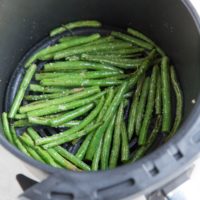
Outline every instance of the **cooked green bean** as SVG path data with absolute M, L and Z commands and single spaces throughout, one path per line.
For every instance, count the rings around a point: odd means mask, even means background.
M 42 72 L 44 73 L 39 73 L 35 74 L 35 79 L 39 81 L 39 80 L 51 78 L 55 78 L 59 77 L 70 74 L 66 72 Z
M 58 146 L 53 149 L 53 150 L 60 154 L 61 156 L 77 166 L 78 167 L 85 170 L 90 170 L 90 167 L 83 162 L 78 159 L 73 155 L 63 148 L 59 146 Z M 30 135 L 34 141 L 38 139 L 39 138 L 40 138 L 39 134 L 32 128 L 28 128 L 27 130 Z M 72 165 L 68 165 L 71 166 L 72 168 Z
M 51 105 L 51 106 L 40 109 L 34 110 L 26 113 L 28 117 L 38 116 L 42 116 L 57 113 L 65 111 L 72 109 L 74 109 L 81 106 L 88 104 L 92 102 L 94 102 L 105 94 L 105 91 L 99 93 L 94 95 L 95 96 L 88 97 L 84 99 L 79 100 L 67 103 L 59 105 Z
M 53 29 L 50 33 L 50 35 L 51 37 L 59 34 L 65 31 L 71 30 L 76 28 L 85 27 L 100 27 L 101 25 L 102 24 L 98 21 L 94 20 L 81 20 L 83 21 L 79 21 L 71 22 L 67 24 L 63 25 L 60 27 Z
M 64 91 L 60 93 L 47 94 L 35 95 L 28 95 L 23 98 L 26 100 L 31 101 L 46 100 L 54 99 L 59 97 L 63 97 L 69 95 L 69 91 L 66 92 Z
M 75 165 L 81 169 L 89 171 L 91 170 L 89 166 L 85 163 L 77 158 L 77 157 L 70 153 L 66 150 L 60 146 L 56 146 L 58 147 L 55 147 L 55 150 L 62 156 L 66 159 L 68 160 Z
M 130 47 L 128 48 L 122 49 L 110 51 L 106 51 L 106 50 L 101 52 L 97 52 L 97 54 L 102 55 L 100 54 L 105 55 L 103 54 L 107 55 L 111 54 L 116 56 L 121 55 L 119 56 L 123 55 L 121 56 L 126 55 L 135 55 L 137 53 L 143 53 L 144 51 L 144 49 L 142 48 L 136 48 Z
M 151 133 L 147 143 L 146 145 L 142 146 L 138 149 L 136 151 L 134 154 L 133 159 L 132 157 L 131 162 L 134 162 L 141 158 L 143 156 L 144 156 L 147 151 L 151 146 L 154 142 L 161 127 L 161 117 L 162 116 L 158 115 L 154 128 Z
M 84 53 L 106 50 L 113 50 L 127 48 L 131 46 L 131 44 L 130 43 L 122 42 L 117 42 L 119 43 L 113 42 L 112 42 L 105 44 L 101 44 L 93 45 L 89 46 L 75 47 L 61 51 L 58 52 L 54 54 L 54 60 L 57 60 L 70 56 Z
M 111 34 L 112 35 L 115 37 L 119 38 L 126 41 L 133 43 L 133 44 L 138 46 L 141 47 L 142 47 L 149 50 L 153 49 L 153 45 L 150 44 L 144 41 L 134 37 L 132 37 L 123 33 L 113 31 Z
M 157 115 L 160 114 L 161 114 L 162 110 L 162 101 L 161 97 L 162 99 L 161 92 L 161 78 L 160 73 L 159 71 L 158 78 L 156 85 L 156 91 L 155 106 L 155 111 Z
M 128 86 L 128 84 L 125 80 L 122 85 L 121 85 L 117 91 L 116 95 L 114 97 L 106 113 L 105 114 L 103 119 L 105 120 L 103 124 L 98 128 L 90 143 L 87 153 L 87 157 L 91 159 L 93 158 L 94 153 L 96 149 L 96 145 L 97 147 L 106 130 L 110 122 L 118 107 L 121 102 L 126 91 Z
M 128 137 L 130 141 L 134 133 L 135 129 L 135 125 L 137 112 L 136 113 L 139 102 L 139 98 L 141 93 L 142 87 L 144 81 L 144 77 L 141 77 L 139 81 L 138 82 L 136 90 L 132 100 L 131 109 L 130 107 L 128 122 L 128 129 L 127 127 Z
M 103 87 L 108 86 L 112 86 L 121 84 L 122 82 L 121 80 L 105 79 L 98 79 L 94 80 L 88 79 L 75 79 L 71 78 L 73 79 L 57 79 L 55 82 L 50 79 L 51 80 L 45 80 L 45 79 L 41 81 L 41 84 L 47 86 L 60 86 L 71 87 L 75 87 L 96 86 Z
M 147 57 L 143 62 L 139 68 L 138 69 L 135 76 L 134 74 L 131 79 L 130 77 L 130 79 L 128 85 L 127 91 L 128 90 L 129 90 L 133 88 L 133 87 L 137 82 L 142 75 L 145 74 L 145 73 L 149 68 L 151 66 L 152 62 L 156 55 L 156 51 L 154 50 L 152 50 Z
M 24 153 L 29 156 L 31 156 L 29 152 L 27 151 L 27 147 L 24 145 L 23 144 L 19 139 L 16 133 L 15 129 L 13 125 L 11 125 L 10 128 L 10 132 L 12 136 L 14 143 L 17 148 Z
M 36 147 L 35 148 L 34 143 L 31 137 L 25 132 L 20 138 L 21 141 L 28 146 L 34 149 L 35 149 L 35 150 L 41 157 L 44 161 L 50 165 L 54 166 L 55 167 L 59 168 L 62 166 L 59 164 L 57 164 L 49 153 L 50 152 L 48 152 L 44 150 L 40 147 Z
M 81 160 L 83 160 L 83 159 L 85 155 L 90 142 L 93 136 L 93 133 L 91 133 L 87 135 L 80 147 L 75 155 L 75 156 Z
M 98 63 L 93 62 L 79 61 L 65 61 L 61 62 L 61 61 L 59 62 L 49 63 L 44 65 L 44 71 L 50 72 L 53 71 L 59 71 L 76 70 L 80 69 L 82 70 L 86 69 L 95 70 L 114 71 L 116 71 L 120 72 L 122 71 L 112 66 Z
M 179 83 L 177 77 L 175 70 L 173 66 L 170 66 L 170 73 L 171 81 L 176 98 L 176 114 L 173 126 L 166 140 L 170 139 L 177 131 L 179 127 L 182 120 L 183 110 L 183 96 L 181 88 Z
M 30 63 L 31 64 L 38 59 L 44 59 L 42 58 L 46 57 L 50 58 L 53 57 L 54 53 L 59 52 L 68 48 L 71 47 L 87 43 L 91 41 L 96 40 L 101 37 L 100 34 L 96 33 L 98 34 L 94 34 L 87 36 L 86 36 L 82 38 L 78 38 L 72 39 L 66 42 L 47 47 L 34 54 L 33 56 L 29 58 L 25 65 L 25 67 L 29 67 Z
M 6 112 L 3 112 L 2 115 L 2 122 L 4 133 L 4 134 L 10 143 L 14 144 L 14 141 L 12 135 L 10 131 L 8 119 L 8 116 Z
M 59 126 L 64 124 L 70 121 L 75 118 L 83 115 L 89 111 L 95 105 L 92 103 L 85 106 L 78 108 L 75 110 L 73 110 L 62 115 L 52 119 L 53 118 L 35 117 L 28 117 L 28 121 L 33 124 L 47 125 L 48 126 L 55 127 L 59 127 Z
M 44 145 L 43 146 L 44 149 L 46 149 L 57 146 L 58 145 L 62 144 L 66 142 L 70 142 L 78 138 L 80 138 L 88 134 L 98 128 L 102 123 L 100 121 L 99 123 L 95 123 L 97 124 L 87 126 L 86 128 L 81 131 L 77 132 L 76 133 L 64 136 L 62 138 L 58 139 L 57 140 Z
M 124 119 L 122 119 L 121 126 L 121 161 L 124 162 L 128 161 L 129 157 L 129 150 L 128 137 L 128 133 L 126 127 L 126 125 Z
M 23 79 L 19 87 L 19 89 L 15 97 L 11 107 L 9 113 L 8 117 L 10 118 L 14 118 L 15 114 L 16 114 L 19 107 L 22 101 L 27 88 L 36 70 L 37 67 L 34 63 L 33 66 L 32 64 L 28 70 L 27 70 Z
M 80 92 L 73 94 L 62 97 L 60 97 L 37 104 L 28 104 L 20 107 L 19 111 L 21 112 L 19 113 L 25 113 L 42 108 L 43 108 L 54 105 L 58 105 L 74 101 L 74 100 L 81 99 L 85 97 L 87 97 L 100 91 L 99 87 L 90 87 L 92 88 L 87 88 Z
M 84 106 L 83 106 L 72 111 L 68 112 L 53 119 L 50 119 L 50 126 L 56 127 L 67 123 L 68 122 L 69 122 L 73 119 L 74 119 L 83 115 L 93 108 L 94 104 L 92 103 L 89 104 Z
M 86 36 L 73 35 L 69 35 L 71 36 L 66 36 L 61 38 L 60 40 L 59 38 L 59 43 L 67 42 L 71 40 L 72 39 L 83 38 Z
M 44 81 L 43 80 L 50 82 L 55 82 L 59 81 L 72 80 L 73 82 L 73 79 L 94 79 L 96 80 L 98 78 L 110 78 L 114 77 L 118 75 L 122 75 L 122 74 L 116 71 L 93 71 L 95 72 L 90 72 L 74 73 L 69 73 L 65 75 L 54 77 L 56 78 L 45 78 L 40 81 Z
M 158 66 L 154 66 L 151 77 L 150 82 L 149 90 L 148 94 L 148 98 L 146 108 L 144 115 L 142 125 L 141 123 L 141 128 L 139 132 L 139 137 L 138 144 L 141 145 L 145 145 L 147 140 L 147 135 L 148 131 L 152 116 L 154 108 L 155 98 L 156 90 L 156 86 L 158 70 Z
M 99 62 L 99 63 L 112 65 L 123 69 L 131 69 L 136 68 L 140 66 L 144 59 L 142 58 L 133 59 L 123 58 L 115 58 L 117 57 L 111 58 L 107 57 L 103 55 L 96 55 L 82 54 L 81 58 L 88 61 Z
M 142 87 L 142 91 L 140 96 L 139 101 L 136 112 L 138 114 L 136 114 L 135 131 L 138 136 L 139 134 L 142 123 L 143 116 L 144 112 L 147 99 L 149 90 L 150 81 L 149 77 L 147 77 L 144 82 L 143 86 Z
M 105 133 L 104 139 L 103 140 L 103 144 L 101 156 L 101 169 L 104 170 L 108 169 L 109 158 L 111 146 L 113 133 L 114 127 L 116 116 L 116 114 L 111 121 L 111 122 L 108 127 Z
M 159 47 L 149 38 L 142 33 L 138 31 L 131 28 L 129 28 L 128 27 L 127 32 L 133 36 L 134 36 L 147 42 L 153 46 L 157 48 L 156 49 L 161 56 L 165 56 L 165 54 L 163 50 Z
M 65 156 L 62 157 L 62 154 L 61 156 L 59 151 L 58 153 L 58 150 L 54 148 L 50 148 L 52 149 L 48 149 L 47 151 L 57 163 L 64 167 L 68 169 L 75 170 L 79 171 L 79 169 L 74 165 L 64 158 L 67 156 L 63 157 Z M 28 128 L 27 130 L 29 134 L 34 141 L 39 138 L 40 138 L 39 134 L 32 128 Z M 66 156 L 66 151 L 65 154 Z
M 94 156 L 92 162 L 92 167 L 91 167 L 93 171 L 97 171 L 99 167 L 99 163 L 102 149 L 102 144 L 103 138 L 102 138 L 97 148 L 95 154 L 94 152 Z
M 112 145 L 110 158 L 109 163 L 109 168 L 111 169 L 117 166 L 117 163 L 119 158 L 121 143 L 121 125 L 123 124 L 121 124 L 123 117 L 123 109 L 124 107 L 123 102 L 122 102 L 119 107 L 118 111 L 117 112 L 116 120 L 115 121 L 115 126 L 113 138 L 113 143 Z
M 107 37 L 102 37 L 95 41 L 93 41 L 87 44 L 84 45 L 86 46 L 93 45 L 106 43 L 111 42 L 113 42 L 115 40 L 113 36 L 105 36 Z
M 99 113 L 103 105 L 104 101 L 104 97 L 103 96 L 97 105 L 96 108 L 93 109 L 87 117 L 86 116 L 79 125 L 68 130 L 55 135 L 43 138 L 38 139 L 36 142 L 37 145 L 45 144 L 51 142 L 55 141 L 55 139 L 58 143 L 60 138 L 62 142 L 64 137 L 64 139 L 68 136 L 84 128 L 91 122 L 92 122 Z
M 163 116 L 162 125 L 162 131 L 165 132 L 169 133 L 171 128 L 171 102 L 170 85 L 170 81 L 169 66 L 168 62 L 169 62 L 167 57 L 163 57 L 162 59 L 161 68 L 161 79 L 162 97 L 163 106 L 162 111 Z
M 40 85 L 34 84 L 30 84 L 30 88 L 29 86 L 30 91 L 36 92 L 49 93 L 54 93 L 63 92 L 64 89 L 66 93 L 67 89 L 66 88 L 58 87 L 44 87 Z

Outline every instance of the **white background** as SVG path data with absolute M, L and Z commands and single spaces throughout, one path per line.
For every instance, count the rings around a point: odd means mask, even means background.
M 33 178 L 35 178 L 25 167 L 21 161 L 12 155 L 8 152 L 2 147 L 0 145 L 0 199 L 3 200 L 15 200 L 20 193 L 22 192 L 21 189 L 17 183 L 15 179 L 16 174 L 21 173 Z M 193 184 L 191 184 L 191 189 L 190 196 L 188 196 L 187 200 L 199 200 L 200 196 L 195 196 L 192 190 L 196 189 L 197 192 L 200 185 L 200 162 L 198 161 L 199 164 L 197 166 L 199 167 L 196 167 L 192 177 Z M 197 10 L 200 14 L 200 0 L 191 0 L 197 9 Z M 188 187 L 187 185 L 187 189 L 189 189 Z M 183 199 L 179 199 L 177 200 L 181 200 Z

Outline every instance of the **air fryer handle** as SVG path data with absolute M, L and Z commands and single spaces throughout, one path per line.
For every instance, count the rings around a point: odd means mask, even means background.
M 77 181 L 77 179 L 72 176 L 68 176 L 66 177 L 64 173 L 60 172 L 60 173 L 53 174 L 51 175 L 46 179 L 40 183 L 36 183 L 31 187 L 27 189 L 24 193 L 20 195 L 20 199 L 41 200 L 89 200 L 93 200 L 97 197 L 94 193 L 95 189 L 90 186 L 92 185 L 82 183 Z

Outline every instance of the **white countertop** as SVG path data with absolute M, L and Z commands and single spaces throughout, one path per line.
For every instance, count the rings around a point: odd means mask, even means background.
M 0 147 L 0 158 L 1 156 L 0 163 L 0 199 L 5 200 L 13 200 L 17 199 L 17 197 L 22 191 L 16 180 L 16 174 L 22 173 L 23 174 L 29 177 L 37 180 L 27 169 L 24 165 L 19 159 L 12 155 L 1 146 Z M 199 200 L 199 194 L 198 196 L 194 195 L 196 193 L 192 191 L 194 191 L 198 192 L 198 188 L 200 185 L 200 160 L 198 160 L 196 166 L 197 166 L 194 171 L 192 175 L 192 184 L 190 184 L 189 189 L 187 184 L 187 188 L 192 192 L 190 192 L 190 196 L 186 196 L 189 194 L 185 194 L 185 198 L 183 199 L 176 199 L 179 200 Z M 190 1 L 194 4 L 200 14 L 200 0 L 192 0 Z M 182 187 L 185 188 L 184 184 Z

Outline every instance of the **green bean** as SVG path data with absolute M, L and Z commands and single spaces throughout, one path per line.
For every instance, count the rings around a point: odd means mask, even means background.
M 139 98 L 141 93 L 142 87 L 144 81 L 144 77 L 145 76 L 141 77 L 137 85 L 137 87 L 134 95 L 132 101 L 131 107 L 129 112 L 128 123 L 128 127 L 127 129 L 129 141 L 130 141 L 134 133 L 135 129 L 136 117 L 137 113 L 137 109 L 139 102 Z
M 139 132 L 139 137 L 138 144 L 141 145 L 145 145 L 147 140 L 147 135 L 148 131 L 152 116 L 154 108 L 155 98 L 156 90 L 156 86 L 158 70 L 158 66 L 154 66 L 151 77 L 150 82 L 148 97 L 146 108 L 146 109 L 143 120 L 140 131 Z
M 37 67 L 34 63 L 33 66 L 32 64 L 28 70 L 27 70 L 23 79 L 21 83 L 17 93 L 15 97 L 12 105 L 8 116 L 10 117 L 8 118 L 14 118 L 15 114 L 16 114 L 19 107 L 21 103 L 27 88 L 36 70 Z
M 72 121 L 65 123 L 57 127 L 68 127 L 68 128 L 76 126 L 80 124 L 80 121 L 76 120 L 72 120 Z
M 27 126 L 31 126 L 34 124 L 30 123 L 27 119 L 24 119 L 16 121 L 13 123 L 14 127 L 22 127 Z
M 91 142 L 87 151 L 87 158 L 88 158 L 92 159 L 95 151 L 96 149 L 96 145 L 97 147 L 106 130 L 110 122 L 118 107 L 121 102 L 126 91 L 128 86 L 128 82 L 124 81 L 122 85 L 119 88 L 110 105 L 105 114 L 103 119 L 104 121 L 103 125 L 100 126 L 97 130 L 91 141 Z
M 45 125 L 53 127 L 58 127 L 58 126 L 66 123 L 77 117 L 81 116 L 89 111 L 94 105 L 93 103 L 92 103 L 85 106 L 78 108 L 75 110 L 73 110 L 62 115 L 52 119 L 50 118 L 34 117 L 28 117 L 28 121 L 32 123 L 32 124 L 36 124 Z
M 53 148 L 49 149 L 47 151 L 56 162 L 60 165 L 68 169 L 75 170 L 79 171 L 79 169 L 74 165 L 67 160 L 63 158 L 57 150 Z M 29 134 L 34 141 L 39 138 L 40 138 L 39 134 L 32 128 L 28 128 L 27 130 Z
M 50 165 L 54 166 L 55 167 L 59 168 L 61 167 L 60 164 L 57 164 L 49 153 L 50 152 L 48 152 L 44 150 L 40 147 L 36 147 L 35 148 L 34 143 L 31 137 L 25 132 L 20 138 L 21 141 L 28 146 L 33 148 L 42 158 L 44 161 Z
M 124 162 L 128 161 L 129 157 L 129 148 L 128 139 L 128 135 L 125 122 L 124 119 L 122 119 L 121 124 L 121 161 Z
M 70 135 L 82 129 L 88 125 L 89 123 L 93 121 L 100 111 L 103 105 L 104 101 L 104 97 L 101 97 L 101 99 L 97 105 L 95 109 L 93 109 L 87 117 L 85 117 L 79 125 L 68 130 L 55 135 L 44 138 L 41 138 L 36 141 L 36 144 L 39 145 L 44 144 L 55 141 L 56 140 L 58 142 L 60 138 L 62 142 L 63 137 L 65 140 L 65 137 Z
M 100 122 L 93 125 L 90 125 L 81 131 L 78 132 L 74 134 L 68 135 L 50 143 L 43 145 L 43 148 L 46 149 L 57 146 L 57 145 L 62 144 L 66 142 L 70 142 L 76 139 L 84 136 L 88 134 L 98 128 L 102 123 Z
M 21 120 L 15 121 L 13 125 L 15 126 L 13 127 L 20 127 L 29 126 L 33 126 L 34 124 L 30 122 L 26 119 L 25 120 Z M 79 125 L 81 123 L 77 120 L 73 120 L 71 121 L 70 121 L 61 125 L 57 126 L 51 126 L 54 127 L 59 127 L 57 128 L 61 127 L 59 128 L 69 127 L 67 128 Z M 46 118 L 41 118 L 44 120 L 46 120 Z
M 164 132 L 168 132 L 169 134 L 171 127 L 171 101 L 170 86 L 169 67 L 168 62 L 169 62 L 167 57 L 163 57 L 162 59 L 161 68 L 161 79 L 162 97 L 163 106 L 162 111 L 163 116 L 162 125 L 162 131 Z
M 168 140 L 172 137 L 174 136 L 174 135 L 177 131 L 179 127 L 182 120 L 183 110 L 183 96 L 181 88 L 179 83 L 177 77 L 175 70 L 173 66 L 170 66 L 170 73 L 171 81 L 176 98 L 176 114 L 173 126 L 166 140 Z
M 70 95 L 62 97 L 60 97 L 50 100 L 44 102 L 39 104 L 32 105 L 28 104 L 20 107 L 19 111 L 22 113 L 30 112 L 30 111 L 46 107 L 54 105 L 58 105 L 74 101 L 74 100 L 81 99 L 85 97 L 87 97 L 100 91 L 99 87 L 94 87 L 90 88 L 84 89 L 84 91 Z
M 112 35 L 115 37 L 119 38 L 126 41 L 133 43 L 133 44 L 138 46 L 141 47 L 145 48 L 145 49 L 149 50 L 153 49 L 153 46 L 150 44 L 142 40 L 138 39 L 134 37 L 132 37 L 128 35 L 118 32 L 113 31 L 111 34 Z
M 71 36 L 61 37 L 63 38 L 59 39 L 59 43 L 62 43 L 70 41 L 72 39 L 83 38 L 86 36 L 74 35 L 69 35 Z
M 67 89 L 66 88 L 58 87 L 44 87 L 40 85 L 34 84 L 30 84 L 30 88 L 29 86 L 30 91 L 36 92 L 49 93 L 54 93 L 63 92 L 64 89 L 66 93 Z
M 91 167 L 93 171 L 97 171 L 99 167 L 99 163 L 102 149 L 102 145 L 103 137 L 100 141 L 95 153 L 94 152 L 94 156 L 92 162 L 92 167 Z
M 111 145 L 113 132 L 114 128 L 115 121 L 116 115 L 115 115 L 111 121 L 111 122 L 108 127 L 105 133 L 105 135 L 103 140 L 103 144 L 101 156 L 101 169 L 104 170 L 108 169 L 109 156 L 110 152 Z
M 128 28 L 127 31 L 128 33 L 134 36 L 147 42 L 153 46 L 157 48 L 156 49 L 161 56 L 165 56 L 165 54 L 162 49 L 155 44 L 152 40 L 140 32 L 131 28 Z
M 133 59 L 123 58 L 115 58 L 117 57 L 111 58 L 107 57 L 104 55 L 96 55 L 82 54 L 81 58 L 84 60 L 96 62 L 98 62 L 102 64 L 107 64 L 111 65 L 124 69 L 131 69 L 136 68 L 140 66 L 144 59 L 142 58 Z
M 15 129 L 13 125 L 11 125 L 10 128 L 10 132 L 12 136 L 15 146 L 21 151 L 26 154 L 26 155 L 31 156 L 29 152 L 27 151 L 27 147 L 24 146 L 21 142 L 17 136 Z
M 162 106 L 162 101 L 161 97 L 162 99 L 161 92 L 161 78 L 160 73 L 159 71 L 158 78 L 156 85 L 156 91 L 155 106 L 155 113 L 158 114 L 156 115 L 161 114 L 162 110 L 161 112 Z
M 23 119 L 27 118 L 26 114 L 19 114 L 17 113 L 14 118 L 15 119 L 20 119 L 18 120 Z
M 105 44 L 101 44 L 93 45 L 89 46 L 75 47 L 58 52 L 54 54 L 54 60 L 62 59 L 63 58 L 74 55 L 85 53 L 98 51 L 109 50 L 113 50 L 127 48 L 131 46 L 131 44 L 130 43 L 122 42 L 117 42 L 119 43 L 113 42 L 112 42 Z
M 82 171 L 80 170 L 74 165 L 62 157 L 55 149 L 51 148 L 46 150 L 48 151 L 48 152 L 57 163 L 60 163 L 58 164 L 67 169 L 69 169 L 75 171 Z
M 93 133 L 91 133 L 87 135 L 80 147 L 75 155 L 78 159 L 83 160 L 83 159 L 85 155 L 90 142 L 93 136 Z
M 49 80 L 45 79 L 41 81 L 41 84 L 47 86 L 58 86 L 73 87 L 82 86 L 80 87 L 91 86 L 97 86 L 102 87 L 118 85 L 123 82 L 119 81 L 121 80 L 105 79 L 98 79 L 94 80 L 88 79 L 75 79 L 71 78 L 73 79 L 57 79 L 55 82 L 50 79 Z
M 131 47 L 131 48 L 122 49 L 111 51 L 105 51 L 107 50 L 100 52 L 99 51 L 95 53 L 98 55 L 109 55 L 111 54 L 117 56 L 122 56 L 131 54 L 134 55 L 137 53 L 143 53 L 144 51 L 144 49 L 142 48 L 135 48 Z
M 112 66 L 93 62 L 79 61 L 62 61 L 64 62 L 59 62 L 49 63 L 44 65 L 44 71 L 50 72 L 53 71 L 61 71 L 74 70 L 78 70 L 78 69 L 82 70 L 86 69 L 97 70 L 111 71 L 115 71 L 122 72 L 122 71 Z
M 102 37 L 95 41 L 93 41 L 89 43 L 84 45 L 85 46 L 95 45 L 99 44 L 103 44 L 104 42 L 104 44 L 109 42 L 113 42 L 114 41 L 114 37 L 112 36 L 105 36 L 107 37 Z
M 114 96 L 114 92 L 115 92 L 113 88 L 110 88 L 108 91 L 105 102 L 103 106 L 101 111 L 97 117 L 96 122 L 99 122 L 103 120 L 104 116 L 108 109 L 111 103 Z M 91 159 L 90 154 L 86 154 L 86 159 L 90 160 Z M 84 148 L 85 151 L 88 150 Z M 95 134 L 96 133 L 92 134 L 95 135 Z M 87 138 L 86 139 L 87 141 Z M 88 144 L 89 146 L 89 143 Z
M 50 35 L 51 37 L 59 34 L 65 31 L 70 30 L 77 28 L 84 27 L 100 27 L 101 25 L 102 24 L 98 21 L 94 20 L 81 20 L 83 21 L 79 21 L 71 22 L 67 24 L 63 25 L 60 27 L 53 29 L 50 33 Z
M 83 115 L 93 108 L 94 104 L 93 103 L 89 103 L 91 104 L 86 105 L 70 112 L 66 113 L 51 120 L 50 121 L 50 126 L 54 126 L 55 127 L 66 123 L 77 117 L 79 117 Z
M 58 105 L 51 105 L 51 106 L 39 109 L 28 112 L 27 111 L 27 115 L 28 117 L 41 116 L 57 113 L 65 111 L 79 107 L 90 103 L 93 102 L 101 97 L 105 94 L 105 91 L 103 91 L 93 96 L 83 99 L 67 103 Z
M 136 111 L 137 115 L 136 113 L 135 131 L 138 136 L 139 134 L 142 123 L 143 115 L 144 112 L 147 99 L 149 90 L 150 80 L 148 76 L 145 80 L 143 85 L 142 88 L 141 96 L 140 96 L 138 105 Z
M 143 62 L 139 68 L 138 69 L 135 76 L 134 74 L 130 79 L 129 81 L 127 90 L 129 90 L 133 88 L 133 87 L 137 82 L 142 75 L 145 74 L 145 73 L 149 68 L 151 66 L 152 62 L 156 55 L 156 51 L 154 50 L 152 50 L 147 57 Z
M 160 129 L 161 125 L 161 117 L 162 116 L 158 115 L 154 128 L 151 133 L 150 136 L 146 145 L 142 146 L 138 149 L 136 151 L 132 159 L 131 158 L 131 162 L 134 162 L 141 158 L 143 155 L 144 157 L 144 155 L 154 142 Z
M 54 99 L 59 97 L 63 97 L 69 95 L 69 91 L 66 92 L 64 91 L 61 93 L 46 94 L 38 95 L 28 95 L 23 98 L 26 100 L 31 101 L 46 100 Z
M 4 134 L 10 143 L 14 144 L 13 138 L 11 133 L 10 130 L 9 126 L 8 117 L 6 112 L 3 112 L 2 115 L 2 122 L 4 133 Z
M 57 81 L 66 80 L 71 79 L 69 80 L 78 79 L 90 79 L 105 78 L 114 77 L 118 75 L 120 75 L 122 74 L 116 71 L 93 71 L 95 72 L 90 72 L 74 73 L 68 73 L 65 75 L 59 76 L 52 78 L 45 78 L 41 80 L 43 80 L 55 82 Z
M 114 88 L 110 87 L 112 88 L 109 88 L 106 96 L 106 99 L 101 111 L 97 117 L 96 121 L 98 122 L 102 121 L 102 118 L 103 120 L 105 114 L 107 111 L 107 110 L 109 107 L 112 101 L 114 96 L 114 91 L 115 93 Z
M 68 75 L 68 73 L 60 72 L 51 72 L 49 73 L 41 73 L 35 74 L 35 79 L 38 80 L 46 79 L 51 78 L 55 78 L 60 77 L 66 75 Z
M 35 159 L 36 160 L 41 161 L 39 162 L 45 163 L 45 162 L 39 154 L 32 148 L 28 146 L 26 146 L 26 148 L 31 157 Z
M 78 159 L 73 155 L 63 148 L 59 146 L 58 146 L 53 149 L 53 150 L 57 152 L 59 154 L 64 158 L 71 162 L 71 163 L 68 163 L 71 168 L 72 166 L 74 169 L 74 166 L 70 164 L 72 163 L 75 164 L 76 166 L 81 168 L 85 170 L 90 170 L 90 167 L 83 162 Z M 32 128 L 27 128 L 28 132 L 34 141 L 38 139 L 39 138 L 40 138 L 39 134 Z
M 100 34 L 96 33 L 97 34 L 91 34 L 93 35 L 86 36 L 82 38 L 78 38 L 72 39 L 66 42 L 58 44 L 51 46 L 49 46 L 41 50 L 36 53 L 31 57 L 28 60 L 25 65 L 25 67 L 29 67 L 30 63 L 31 64 L 38 59 L 43 59 L 45 57 L 49 58 L 53 57 L 53 55 L 57 52 L 59 52 L 70 47 L 71 47 L 87 43 L 91 41 L 96 40 L 101 37 Z
M 115 123 L 115 126 L 113 138 L 113 143 L 112 145 L 110 158 L 109 163 L 109 168 L 111 169 L 115 167 L 116 167 L 118 161 L 120 149 L 121 143 L 121 124 L 123 117 L 123 110 L 124 106 L 122 101 L 121 103 L 118 110 Z
M 91 170 L 89 166 L 82 161 L 77 158 L 77 157 L 70 153 L 66 150 L 60 146 L 56 146 L 58 147 L 55 147 L 55 150 L 62 156 L 78 167 L 81 169 L 89 171 Z

